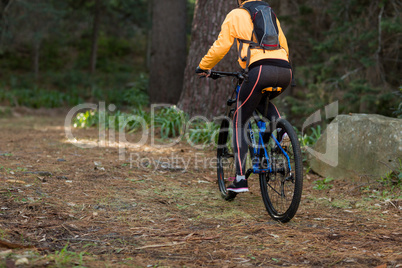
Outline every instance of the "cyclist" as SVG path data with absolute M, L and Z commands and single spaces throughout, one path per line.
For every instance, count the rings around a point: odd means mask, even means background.
M 276 120 L 281 117 L 276 107 L 269 100 L 275 98 L 284 91 L 276 92 L 268 92 L 262 90 L 268 87 L 280 87 L 285 90 L 291 82 L 292 78 L 292 71 L 289 62 L 289 51 L 286 38 L 281 28 L 278 20 L 276 18 L 278 28 L 280 48 L 275 50 L 250 49 L 249 67 L 243 60 L 239 59 L 240 66 L 244 69 L 248 66 L 248 79 L 243 83 L 238 94 L 237 105 L 233 120 L 234 131 L 233 140 L 233 146 L 235 154 L 236 178 L 234 182 L 226 188 L 227 190 L 238 193 L 248 191 L 248 186 L 245 174 L 245 165 L 248 148 L 246 137 L 247 123 L 255 109 L 262 113 L 265 109 L 267 100 L 269 102 L 267 112 L 264 116 L 272 120 Z M 211 69 L 225 56 L 236 39 L 249 40 L 253 33 L 253 24 L 249 12 L 241 8 L 236 8 L 227 15 L 221 27 L 221 31 L 217 39 L 202 60 L 196 70 L 196 73 L 201 76 L 207 76 L 211 73 Z M 239 7 L 248 2 L 262 0 L 236 0 Z M 243 56 L 247 55 L 248 45 L 245 43 L 240 54 Z M 237 40 L 237 47 L 239 50 L 240 44 Z

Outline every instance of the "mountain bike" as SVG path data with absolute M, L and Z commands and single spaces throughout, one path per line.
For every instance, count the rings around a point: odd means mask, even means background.
M 269 121 L 261 114 L 255 111 L 248 125 L 247 136 L 249 146 L 248 159 L 248 168 L 246 172 L 246 179 L 249 179 L 251 174 L 259 174 L 260 189 L 263 201 L 268 214 L 275 220 L 285 223 L 291 220 L 297 212 L 302 194 L 303 176 L 302 157 L 299 142 L 295 131 L 291 124 L 285 119 L 273 120 Z M 217 176 L 220 193 L 225 200 L 230 201 L 236 197 L 237 193 L 233 192 L 227 190 L 227 186 L 235 180 L 236 175 L 234 153 L 232 146 L 232 130 L 231 123 L 236 109 L 230 107 L 237 102 L 237 96 L 241 86 L 245 78 L 244 74 L 239 72 L 222 72 L 214 71 L 210 73 L 210 78 L 216 79 L 224 77 L 235 77 L 237 81 L 235 88 L 231 97 L 227 102 L 228 109 L 227 116 L 222 120 L 218 136 L 217 147 Z M 283 90 L 280 88 L 268 88 L 267 91 Z

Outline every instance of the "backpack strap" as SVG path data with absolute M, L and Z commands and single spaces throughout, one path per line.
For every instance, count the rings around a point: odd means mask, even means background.
M 255 37 L 256 35 L 253 27 L 253 29 L 252 34 L 250 40 L 238 39 L 239 43 L 240 43 L 239 47 L 238 56 L 241 60 L 241 61 L 246 62 L 246 67 L 243 71 L 247 74 L 249 70 L 250 59 L 251 55 L 251 49 L 257 48 L 258 49 L 263 49 L 265 52 L 265 49 L 260 47 L 258 43 L 253 42 L 254 35 Z M 239 8 L 246 10 L 247 10 L 250 15 L 252 21 L 254 21 L 254 15 L 253 10 L 255 10 L 255 7 L 263 5 L 269 6 L 269 4 L 265 2 L 261 1 L 256 1 L 254 2 L 250 2 L 245 4 L 241 7 Z M 249 44 L 246 57 L 242 57 L 241 54 L 243 47 L 243 43 Z
M 251 49 L 263 49 L 256 43 L 252 41 L 248 40 L 241 39 L 237 39 L 239 42 L 240 43 L 238 51 L 238 57 L 242 60 L 240 61 L 246 62 L 246 67 L 243 71 L 247 74 L 249 70 L 249 67 L 251 55 Z M 249 46 L 247 50 L 247 55 L 246 57 L 242 57 L 241 54 L 243 47 L 243 43 L 249 44 Z

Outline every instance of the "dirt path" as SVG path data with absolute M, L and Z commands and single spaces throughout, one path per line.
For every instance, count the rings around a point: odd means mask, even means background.
M 156 149 L 146 146 L 126 151 L 124 161 L 119 160 L 118 148 L 113 146 L 101 148 L 81 149 L 68 142 L 64 132 L 64 117 L 22 117 L 0 120 L 0 266 L 12 267 L 15 263 L 33 267 L 53 266 L 120 267 L 128 266 L 141 267 L 236 267 L 240 266 L 349 267 L 402 267 L 402 255 L 401 200 L 379 191 L 364 181 L 349 182 L 341 181 L 331 182 L 333 189 L 315 190 L 313 182 L 321 178 L 311 174 L 306 175 L 302 204 L 295 218 L 288 224 L 280 224 L 271 220 L 265 210 L 260 196 L 257 177 L 251 181 L 251 193 L 238 196 L 235 201 L 228 203 L 220 198 L 214 179 L 214 169 L 209 167 L 209 161 L 215 155 L 213 150 L 197 150 L 183 143 L 170 148 Z M 74 130 L 74 135 L 82 139 L 97 141 L 98 130 L 85 130 Z M 188 162 L 189 168 L 182 170 Z M 130 153 L 132 161 L 130 168 Z

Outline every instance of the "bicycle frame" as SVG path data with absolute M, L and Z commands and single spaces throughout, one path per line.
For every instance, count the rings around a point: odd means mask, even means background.
M 256 121 L 258 128 L 259 138 L 258 145 L 255 139 L 254 132 L 251 126 L 251 123 L 248 125 L 251 139 L 252 149 L 254 153 L 253 155 L 254 159 L 251 160 L 253 165 L 252 169 L 252 173 L 256 174 L 265 173 L 271 173 L 279 171 L 274 169 L 270 163 L 270 158 L 265 145 L 263 138 L 267 131 L 266 122 L 262 121 Z M 286 151 L 282 147 L 277 139 L 273 133 L 270 133 L 271 138 L 272 138 L 279 149 L 280 149 L 287 159 L 289 171 L 292 171 L 290 164 L 290 158 Z M 260 158 L 261 153 L 260 149 L 263 149 L 264 158 Z M 260 160 L 265 162 L 261 163 L 260 164 Z M 261 168 L 266 167 L 268 168 Z
M 273 166 L 270 160 L 268 152 L 263 140 L 263 135 L 266 134 L 267 128 L 266 122 L 264 122 L 254 111 L 254 117 L 257 117 L 261 120 L 256 120 L 258 128 L 259 138 L 258 144 L 256 143 L 253 129 L 252 131 L 251 122 L 248 127 L 249 127 L 253 153 L 253 157 L 252 162 L 253 167 L 246 172 L 246 178 L 248 178 L 252 173 L 256 174 L 281 172 L 281 170 L 277 170 Z M 216 79 L 229 76 L 236 77 L 238 81 L 235 87 L 236 99 L 230 99 L 227 101 L 227 105 L 230 106 L 237 101 L 242 82 L 247 79 L 247 75 L 243 73 L 235 72 L 224 72 L 212 71 L 209 77 L 213 79 Z M 290 163 L 290 158 L 286 151 L 282 147 L 272 132 L 269 134 L 276 144 L 280 149 L 287 159 L 288 167 L 290 172 L 292 171 Z M 260 149 L 263 148 L 264 152 L 264 157 L 263 161 L 266 161 L 265 166 L 268 168 L 261 168 L 260 159 Z M 230 114 L 234 109 L 228 112 L 230 116 Z
M 268 154 L 267 148 L 263 140 L 263 135 L 266 134 L 267 128 L 266 122 L 260 120 L 256 121 L 258 129 L 259 136 L 258 145 L 256 142 L 253 129 L 250 122 L 248 127 L 251 139 L 252 149 L 254 153 L 252 161 L 252 168 L 246 172 L 247 179 L 251 173 L 255 174 L 268 173 L 273 173 L 279 171 L 274 169 L 272 165 L 272 161 L 270 164 L 270 158 Z M 292 171 L 290 163 L 290 158 L 286 151 L 282 147 L 279 142 L 276 138 L 273 133 L 270 133 L 271 138 L 273 139 L 276 144 L 280 149 L 287 159 L 288 167 L 290 172 Z M 238 96 L 241 86 L 242 85 L 238 83 L 236 86 L 236 101 L 238 98 Z M 260 158 L 261 147 L 264 151 L 264 158 Z M 254 112 L 254 118 L 260 118 L 256 112 Z M 260 164 L 260 160 L 264 162 Z M 268 168 L 261 168 L 266 167 Z

